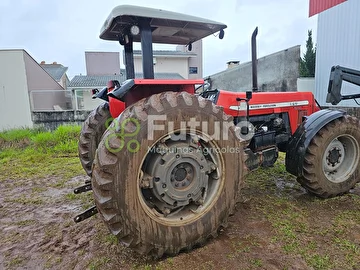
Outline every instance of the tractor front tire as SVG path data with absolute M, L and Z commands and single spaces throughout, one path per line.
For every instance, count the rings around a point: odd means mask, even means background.
M 298 182 L 310 192 L 320 197 L 325 198 L 333 197 L 347 192 L 354 187 L 356 183 L 360 181 L 360 126 L 360 122 L 357 118 L 349 116 L 345 116 L 331 122 L 322 128 L 315 136 L 312 140 L 306 152 L 303 165 L 303 172 L 301 177 L 298 177 Z
M 211 101 L 185 93 L 164 92 L 139 101 L 125 110 L 119 118 L 115 120 L 105 133 L 96 153 L 93 170 L 92 184 L 96 206 L 102 218 L 111 232 L 116 235 L 120 242 L 141 254 L 160 258 L 163 254 L 174 255 L 183 250 L 189 250 L 198 245 L 202 245 L 207 238 L 216 236 L 220 227 L 226 225 L 229 214 L 233 211 L 244 173 L 243 154 L 243 147 L 235 132 L 240 132 L 234 125 L 231 117 L 224 114 L 222 108 L 215 106 Z M 193 123 L 193 129 L 183 123 Z
M 100 105 L 89 114 L 81 129 L 78 146 L 78 150 L 80 161 L 87 175 L 91 177 L 92 171 L 92 166 L 94 159 L 96 150 L 103 134 L 107 128 L 110 124 L 112 120 L 109 109 L 109 105 L 107 102 Z

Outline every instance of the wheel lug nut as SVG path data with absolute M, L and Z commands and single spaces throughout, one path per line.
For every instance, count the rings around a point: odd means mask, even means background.
M 167 187 L 166 184 L 163 184 L 162 187 L 163 188 L 165 189 Z
M 170 214 L 171 210 L 169 208 L 165 208 L 163 212 L 163 213 L 165 217 L 169 214 Z

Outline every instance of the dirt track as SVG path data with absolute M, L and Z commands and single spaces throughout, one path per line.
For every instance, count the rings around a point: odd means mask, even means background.
M 360 220 L 358 215 L 352 220 L 344 219 L 341 224 L 336 224 L 343 213 L 360 213 L 360 197 L 356 195 L 348 195 L 324 201 L 310 196 L 291 179 L 275 181 L 270 177 L 265 181 L 256 182 L 250 181 L 242 191 L 242 200 L 237 206 L 238 210 L 234 216 L 230 217 L 229 227 L 222 231 L 217 239 L 209 241 L 205 246 L 173 258 L 165 258 L 160 261 L 153 261 L 149 258 L 140 257 L 117 243 L 116 239 L 108 233 L 98 215 L 79 224 L 73 223 L 73 217 L 91 203 L 91 194 L 72 195 L 72 188 L 82 184 L 87 177 L 79 176 L 64 184 L 57 176 L 34 180 L 8 180 L 0 182 L 0 269 L 176 269 L 351 269 L 360 269 L 356 262 L 360 262 Z M 344 244 L 332 245 L 336 239 L 345 239 L 354 244 L 353 250 Z M 360 187 L 353 192 L 360 194 Z

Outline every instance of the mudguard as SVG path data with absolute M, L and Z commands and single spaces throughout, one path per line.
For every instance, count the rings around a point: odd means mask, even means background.
M 125 97 L 128 92 L 135 86 L 135 82 L 134 79 L 130 79 L 121 83 L 121 85 L 108 93 L 107 95 L 111 97 L 119 100 L 123 102 L 125 102 Z
M 285 163 L 287 171 L 295 176 L 301 176 L 303 169 L 303 164 L 306 151 L 312 139 L 318 132 L 322 128 L 327 124 L 336 119 L 343 117 L 346 113 L 345 111 L 325 109 L 319 111 L 312 114 L 308 117 L 303 122 L 297 129 L 290 139 L 289 142 L 286 154 Z

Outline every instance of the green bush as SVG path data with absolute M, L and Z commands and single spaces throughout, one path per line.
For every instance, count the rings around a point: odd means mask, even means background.
M 39 129 L 31 129 L 27 128 L 21 129 L 15 129 L 3 132 L 0 132 L 0 148 L 3 152 L 7 149 L 20 149 L 29 148 L 35 152 L 37 151 L 45 153 L 50 153 L 69 154 L 77 152 L 77 148 L 78 138 L 80 133 L 81 127 L 73 125 L 63 125 L 65 126 L 60 126 L 52 132 L 46 131 Z M 4 154 L 2 156 L 4 159 Z
M 78 139 L 81 128 L 80 126 L 61 126 L 52 132 L 36 129 L 19 129 L 2 132 L 0 132 L 0 181 L 6 179 L 28 179 L 45 177 L 51 175 L 60 175 L 67 178 L 83 173 L 82 167 L 79 161 L 77 151 Z
M 9 130 L 2 132 L 0 132 L 0 149 L 15 147 L 18 148 L 23 148 L 28 146 L 31 142 L 31 138 L 42 132 L 42 130 L 40 129 L 20 128 L 22 129 L 17 129 Z

